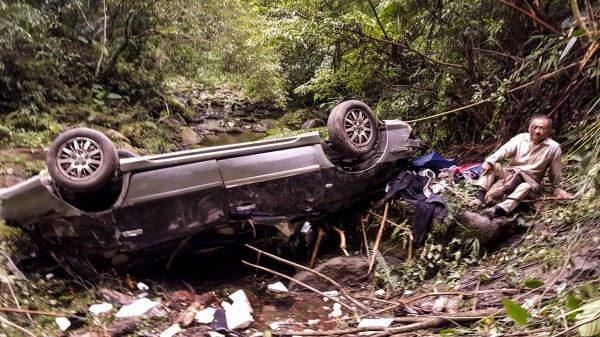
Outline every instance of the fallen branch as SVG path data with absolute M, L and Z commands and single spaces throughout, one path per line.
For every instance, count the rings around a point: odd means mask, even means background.
M 350 301 L 367 312 L 371 314 L 371 309 L 366 306 L 347 294 L 341 285 L 334 280 L 327 276 L 310 268 L 301 265 L 284 259 L 269 253 L 263 251 L 259 249 L 246 244 L 247 247 L 257 252 L 262 255 L 263 254 L 275 260 L 289 265 L 293 267 L 307 271 L 312 273 L 320 277 L 336 287 L 340 294 L 342 296 Z M 304 286 L 303 284 L 296 280 L 287 276 L 284 278 L 291 280 L 300 284 Z
M 527 203 L 549 201 L 570 201 L 577 200 L 574 198 L 570 198 L 552 197 L 551 197 L 546 196 L 542 197 L 534 199 L 524 200 L 523 203 Z
M 361 218 L 361 222 L 363 237 L 364 242 L 365 246 L 366 256 L 368 261 L 370 261 L 370 255 L 368 247 L 368 240 L 366 234 L 365 224 L 368 220 L 369 216 L 368 213 L 365 217 Z
M 382 236 L 384 227 L 385 227 L 385 223 L 387 219 L 387 215 L 389 207 L 389 201 L 385 203 L 384 214 L 382 218 L 381 223 L 376 239 L 373 249 L 373 254 L 370 261 L 369 266 L 368 273 L 366 274 L 370 274 L 376 257 L 377 253 L 378 246 Z
M 14 308 L 0 307 L 0 311 L 10 312 L 25 313 L 40 315 L 58 317 L 62 317 L 80 319 L 85 319 L 85 317 L 78 316 L 74 315 L 60 313 L 56 313 L 44 311 L 21 309 Z
M 463 323 L 477 321 L 483 318 L 491 316 L 505 313 L 504 309 L 490 309 L 474 312 L 460 313 L 450 316 L 407 317 L 399 319 L 414 323 L 403 326 L 387 328 L 388 327 L 359 327 L 346 329 L 322 331 L 296 331 L 274 332 L 273 336 L 337 336 L 354 334 L 362 332 L 375 331 L 380 331 L 380 333 L 371 336 L 389 336 L 393 334 L 418 331 L 418 330 L 440 326 L 444 324 L 455 322 L 459 322 Z
M 317 240 L 316 241 L 313 250 L 310 262 L 310 267 L 311 269 L 314 268 L 315 263 L 318 251 L 319 250 L 322 239 L 325 234 L 323 230 L 319 227 L 318 230 Z

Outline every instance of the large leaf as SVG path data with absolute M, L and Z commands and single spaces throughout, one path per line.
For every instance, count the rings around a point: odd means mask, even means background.
M 580 308 L 581 312 L 577 317 L 577 324 L 587 321 L 594 318 L 599 318 L 591 322 L 583 325 L 578 328 L 578 331 L 581 336 L 595 336 L 600 334 L 600 318 L 598 317 L 600 314 L 600 300 L 595 301 L 585 305 Z
M 508 315 L 512 320 L 521 325 L 526 325 L 529 317 L 529 313 L 522 307 L 518 303 L 511 300 L 507 298 L 502 298 L 502 302 L 506 310 Z

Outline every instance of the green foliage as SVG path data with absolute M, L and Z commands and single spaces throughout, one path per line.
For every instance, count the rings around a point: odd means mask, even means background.
M 518 303 L 507 298 L 502 298 L 502 302 L 506 310 L 509 317 L 514 321 L 522 326 L 526 325 L 529 318 L 529 313 Z
M 594 318 L 597 318 L 600 314 L 600 300 L 596 300 L 596 301 L 586 304 L 579 308 L 580 313 L 577 316 L 577 323 L 581 323 L 586 322 Z M 600 332 L 600 318 L 582 325 L 578 329 L 578 331 L 581 336 L 597 336 Z

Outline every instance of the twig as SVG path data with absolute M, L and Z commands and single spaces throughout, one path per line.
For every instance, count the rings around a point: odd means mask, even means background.
M 446 185 L 443 185 L 445 189 L 449 191 L 454 195 L 460 200 L 467 205 L 468 205 L 469 201 L 464 197 L 461 195 L 455 190 L 451 187 Z
M 337 303 L 338 303 L 349 310 L 353 312 L 357 311 L 356 309 L 341 301 L 335 297 L 324 293 L 304 283 L 284 274 L 278 272 L 271 269 L 250 263 L 246 261 L 242 260 L 242 263 L 255 268 L 265 271 L 286 279 L 297 283 L 309 290 L 310 290 L 320 295 L 328 298 Z
M 566 334 L 584 325 L 595 321 L 599 319 L 600 319 L 600 316 L 597 316 L 592 318 L 581 322 L 553 336 L 554 337 L 558 337 Z
M 407 231 L 411 231 L 410 230 L 408 227 L 404 226 L 401 225 L 391 221 L 388 219 L 386 219 L 386 222 L 396 227 L 403 229 Z M 369 214 L 373 215 L 378 218 L 380 219 L 384 219 L 383 218 L 382 216 L 375 213 L 371 211 L 368 211 Z
M 475 312 L 476 310 L 478 299 L 478 297 L 474 297 L 473 305 L 472 307 L 472 311 Z M 478 280 L 477 285 L 475 291 L 479 291 L 480 285 L 480 280 Z
M 370 260 L 370 255 L 368 246 L 368 242 L 366 234 L 365 224 L 368 220 L 369 216 L 368 214 L 363 218 L 361 218 L 361 222 L 363 237 L 367 259 L 369 262 Z
M 100 55 L 95 72 L 95 77 L 98 77 L 100 71 L 100 67 L 104 57 L 104 52 L 106 48 L 107 32 L 106 33 L 107 27 L 107 19 L 106 4 L 106 0 L 103 0 L 104 16 L 104 22 L 103 35 L 100 53 Z
M 505 0 L 500 0 L 500 2 L 505 4 L 521 12 L 532 19 L 533 20 L 552 32 L 553 33 L 559 35 L 557 34 L 561 33 L 547 23 L 542 20 L 536 16 L 526 11 L 519 7 L 514 4 L 510 3 Z
M 546 196 L 542 197 L 534 199 L 524 200 L 523 203 L 528 203 L 544 201 L 572 201 L 576 199 L 577 198 L 570 198 L 552 197 L 551 197 Z
M 311 269 L 314 268 L 315 263 L 317 255 L 322 239 L 324 235 L 324 232 L 319 226 L 318 231 L 317 239 L 316 241 L 313 250 L 310 262 L 310 267 Z
M 383 233 L 383 229 L 384 229 L 388 211 L 389 207 L 389 202 L 388 200 L 385 204 L 384 213 L 379 230 L 377 234 L 376 240 L 373 249 L 373 255 L 371 258 L 369 265 L 368 273 L 366 274 L 370 274 L 377 254 L 377 250 Z
M 408 250 L 407 263 L 411 263 L 412 259 L 413 238 L 413 236 L 411 232 L 409 232 L 408 235 Z
M 28 330 L 16 324 L 9 321 L 4 317 L 1 314 L 0 317 L 0 322 L 16 329 L 21 331 L 26 334 L 33 337 L 37 337 L 37 336 Z
M 0 268 L 1 272 L 2 270 L 2 275 L 6 278 L 8 287 L 11 295 L 18 309 L 21 309 L 20 304 L 14 292 L 13 288 L 11 284 L 12 283 L 8 276 L 4 271 L 4 269 Z M 26 315 L 29 320 L 29 321 L 33 323 L 33 320 L 29 313 L 26 313 Z
M 246 248 L 247 247 L 257 252 L 262 255 L 269 257 L 275 260 L 289 265 L 293 267 L 307 271 L 312 273 L 320 277 L 336 287 L 340 294 L 347 299 L 367 312 L 371 313 L 371 309 L 370 309 L 347 294 L 341 285 L 334 280 L 327 276 L 321 273 L 314 270 L 293 262 L 284 259 L 246 244 Z
M 344 231 L 343 231 L 335 226 L 334 225 L 330 225 L 333 230 L 337 232 L 340 237 L 340 247 L 346 256 L 349 256 L 349 254 L 346 249 L 346 240 Z

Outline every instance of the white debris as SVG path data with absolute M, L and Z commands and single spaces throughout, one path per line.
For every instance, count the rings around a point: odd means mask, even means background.
M 252 317 L 252 308 L 246 295 L 243 290 L 239 290 L 229 296 L 229 298 L 233 300 L 233 303 L 223 302 L 222 305 L 225 310 L 225 314 L 228 328 L 229 330 L 233 330 L 248 327 L 254 321 Z
M 386 293 L 384 289 L 380 289 L 376 291 L 375 292 L 376 295 L 381 296 L 385 295 L 385 293 Z
M 447 307 L 448 299 L 448 297 L 442 296 L 440 297 L 438 297 L 434 302 L 433 306 L 433 310 L 437 311 L 438 312 L 444 312 Z
M 404 293 L 404 295 L 412 295 L 414 292 L 410 290 L 406 290 Z
M 216 311 L 216 309 L 212 308 L 207 308 L 205 309 L 197 312 L 195 316 L 196 321 L 199 323 L 206 324 L 211 323 L 214 319 L 214 315 Z
M 269 326 L 272 330 L 277 330 L 279 327 L 280 326 L 278 322 L 272 322 L 274 323 L 270 323 Z
M 141 291 L 145 291 L 149 290 L 149 286 L 148 286 L 145 284 L 141 282 L 138 282 L 137 284 L 137 288 Z
M 121 307 L 119 311 L 114 316 L 118 318 L 129 317 L 133 317 L 141 315 L 145 313 L 159 304 L 160 302 L 156 301 L 152 301 L 146 298 L 141 298 L 128 305 Z
M 161 333 L 159 337 L 173 337 L 173 336 L 181 331 L 181 327 L 177 324 L 175 324 L 173 325 Z
M 53 278 L 54 276 L 54 274 L 53 273 L 49 273 L 45 275 L 46 279 L 49 280 Z
M 392 324 L 393 320 L 393 318 L 381 318 L 377 319 L 362 319 L 358 325 L 357 327 L 383 327 L 387 328 L 388 327 Z M 359 335 L 366 335 L 373 334 L 372 330 L 371 332 L 359 332 Z
M 307 324 L 310 325 L 315 325 L 321 322 L 320 321 L 319 319 L 314 319 L 312 320 L 308 320 Z
M 332 318 L 338 317 L 342 316 L 341 306 L 342 305 L 338 303 L 334 303 L 333 308 L 333 310 L 328 316 Z
M 109 303 L 103 302 L 99 304 L 94 304 L 89 307 L 89 310 L 92 314 L 97 315 L 107 312 L 113 309 L 113 305 Z
M 264 337 L 264 333 L 260 332 L 255 332 L 255 333 L 250 336 L 252 337 Z
M 329 298 L 327 297 L 323 297 L 323 301 L 325 302 L 329 301 Z
M 209 331 L 208 333 L 210 337 L 225 337 L 225 336 L 217 332 L 213 331 Z
M 71 323 L 67 318 L 63 317 L 57 317 L 55 320 L 61 331 L 65 331 L 70 327 Z
M 339 292 L 336 290 L 332 290 L 330 291 L 324 291 L 323 293 L 328 296 L 333 297 L 337 297 L 339 296 Z
M 268 289 L 272 291 L 279 292 L 287 292 L 289 291 L 282 282 L 277 282 L 267 286 Z

